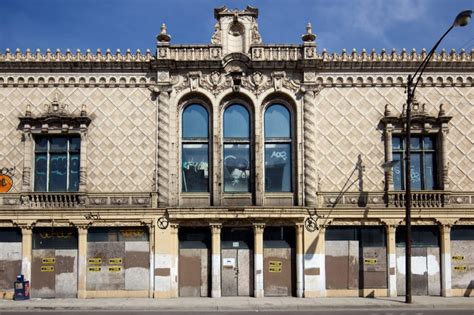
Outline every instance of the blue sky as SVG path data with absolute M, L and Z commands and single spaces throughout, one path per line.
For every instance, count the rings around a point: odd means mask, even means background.
M 349 51 L 355 48 L 359 51 L 363 48 L 368 50 L 375 48 L 379 53 L 382 48 L 388 49 L 415 48 L 419 51 L 424 47 L 429 49 L 451 24 L 458 12 L 465 9 L 474 9 L 474 0 L 259 0 L 218 0 L 12 0 L 0 0 L 0 51 L 4 52 L 6 47 L 13 49 L 40 48 L 43 52 L 47 48 L 64 50 L 68 47 L 72 50 L 89 48 L 93 50 L 111 48 L 113 52 L 118 48 L 124 51 L 128 48 L 155 51 L 155 36 L 159 31 L 161 23 L 166 22 L 173 44 L 205 44 L 210 42 L 214 27 L 213 8 L 225 5 L 230 8 L 243 8 L 248 4 L 259 8 L 259 26 L 264 43 L 300 43 L 308 21 L 312 23 L 319 51 L 325 47 L 330 52 L 340 52 L 344 47 Z M 440 47 L 471 50 L 474 46 L 474 21 L 466 27 L 454 29 Z

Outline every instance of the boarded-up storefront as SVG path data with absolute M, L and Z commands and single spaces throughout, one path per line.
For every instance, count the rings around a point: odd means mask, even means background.
M 221 290 L 223 296 L 250 296 L 253 292 L 253 259 L 253 232 L 251 228 L 243 227 L 223 227 L 221 237 L 221 254 L 222 260 L 221 265 L 222 269 L 221 274 Z
M 185 297 L 208 297 L 210 294 L 211 272 L 211 235 L 209 227 L 180 227 L 179 232 L 179 295 Z
M 451 265 L 452 285 L 452 289 L 459 290 L 462 296 L 474 296 L 474 226 L 454 226 L 451 231 Z
M 87 270 L 86 282 L 88 291 L 142 291 L 145 295 L 149 288 L 149 267 L 150 263 L 149 246 L 149 237 L 147 229 L 143 227 L 115 227 L 113 228 L 90 228 L 88 233 Z
M 326 234 L 326 242 L 325 246 L 326 254 L 326 288 L 329 290 L 352 290 L 365 289 L 366 294 L 371 295 L 375 293 L 369 289 L 383 289 L 387 288 L 387 264 L 385 240 L 385 234 L 383 228 L 378 226 L 370 227 L 339 227 L 335 226 L 327 229 Z
M 32 274 L 31 285 L 31 296 L 34 298 L 73 298 L 77 296 L 77 265 L 78 245 L 77 230 L 73 228 L 38 228 L 33 230 Z
M 417 295 L 421 296 L 426 295 L 439 296 L 441 292 L 440 261 L 439 234 L 439 230 L 438 226 L 412 226 L 412 257 L 411 261 L 412 277 L 412 295 Z M 397 228 L 396 234 L 397 284 L 397 291 L 398 295 L 405 295 L 405 226 Z
M 296 292 L 295 250 L 295 231 L 294 227 L 277 227 L 267 226 L 264 231 L 264 292 L 265 296 L 294 296 Z
M 21 230 L 16 228 L 1 228 L 0 231 L 0 292 L 6 297 L 5 292 L 9 292 L 8 297 L 13 293 L 13 283 L 16 279 L 16 277 L 21 271 L 22 247 L 22 241 Z

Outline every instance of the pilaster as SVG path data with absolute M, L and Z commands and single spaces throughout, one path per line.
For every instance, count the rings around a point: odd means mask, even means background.
M 387 295 L 391 297 L 396 297 L 397 293 L 396 258 L 396 231 L 397 225 L 393 222 L 385 222 L 386 235 L 387 251 L 387 269 L 388 277 L 387 275 L 388 282 L 387 286 L 388 290 Z
M 296 224 L 295 228 L 296 232 L 296 293 L 297 297 L 302 298 L 304 294 L 304 262 L 303 258 L 304 254 L 303 247 L 303 234 L 304 226 L 301 222 L 301 224 Z
M 21 226 L 22 238 L 22 258 L 21 273 L 24 275 L 25 279 L 31 281 L 31 277 L 32 249 L 32 227 L 33 226 L 30 225 L 26 226 Z
M 263 235 L 265 224 L 263 223 L 253 223 L 254 233 L 254 297 L 259 298 L 264 296 L 264 290 L 263 267 Z
M 443 297 L 448 297 L 452 296 L 452 292 L 451 253 L 451 240 L 450 236 L 452 224 L 449 223 L 445 224 L 440 224 L 441 256 L 441 291 Z
M 178 261 L 178 224 L 169 224 L 168 228 L 160 229 L 155 225 L 154 227 L 155 231 L 154 242 L 155 246 L 154 255 L 154 298 L 164 298 L 177 297 L 178 295 L 177 275 Z
M 321 226 L 313 232 L 306 230 L 304 233 L 304 297 L 325 297 L 326 295 L 325 250 L 325 238 L 326 226 Z
M 87 272 L 87 245 L 88 225 L 81 225 L 77 226 L 78 232 L 78 298 L 83 299 L 87 297 L 87 291 L 86 287 L 87 279 L 86 280 Z
M 221 231 L 222 225 L 219 223 L 211 223 L 210 225 L 212 236 L 212 282 L 211 297 L 216 298 L 221 297 Z

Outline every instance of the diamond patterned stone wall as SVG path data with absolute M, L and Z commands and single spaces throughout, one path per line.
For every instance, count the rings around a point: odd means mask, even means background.
M 15 186 L 16 191 L 20 190 L 21 172 L 23 161 L 23 146 L 21 140 L 21 131 L 17 130 L 19 116 L 24 115 L 27 104 L 31 104 L 32 115 L 40 115 L 44 109 L 44 104 L 50 103 L 57 91 L 60 101 L 68 105 L 68 111 L 78 115 L 84 103 L 92 120 L 88 134 L 88 175 L 87 192 L 146 192 L 152 190 L 153 181 L 155 148 L 156 106 L 152 100 L 149 90 L 145 87 L 131 88 L 103 88 L 99 87 L 83 88 L 70 87 L 66 88 L 45 87 L 39 88 L 23 88 L 7 87 L 0 89 L 0 130 L 4 136 L 0 138 L 1 167 L 17 167 Z
M 384 111 L 385 104 L 389 104 L 393 113 L 399 116 L 406 98 L 403 87 L 363 87 L 353 88 L 333 87 L 323 89 L 316 97 L 316 111 L 317 167 L 320 177 L 319 188 L 323 191 L 358 191 L 361 184 L 363 191 L 383 190 L 383 171 L 380 166 L 384 159 L 383 126 L 379 125 Z M 419 87 L 417 91 L 417 98 L 420 103 L 426 103 L 426 110 L 431 114 L 436 116 L 440 104 L 444 104 L 447 114 L 454 117 L 449 124 L 448 145 L 448 156 L 452 191 L 474 191 L 474 112 L 474 87 Z M 359 155 L 365 168 L 360 179 L 358 170 L 354 171 L 357 164 Z

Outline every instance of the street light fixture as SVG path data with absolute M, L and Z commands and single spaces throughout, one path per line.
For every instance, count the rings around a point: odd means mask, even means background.
M 406 224 L 405 247 L 406 251 L 405 255 L 406 277 L 406 303 L 412 303 L 411 280 L 412 280 L 411 273 L 411 209 L 412 205 L 411 184 L 411 145 L 410 141 L 411 137 L 411 110 L 416 88 L 428 63 L 441 42 L 452 29 L 458 26 L 462 27 L 467 25 L 469 22 L 472 14 L 472 10 L 466 10 L 459 13 L 450 27 L 442 36 L 433 47 L 417 69 L 414 75 L 409 75 L 407 83 L 406 125 L 405 140 L 405 205 L 406 209 L 405 220 Z

